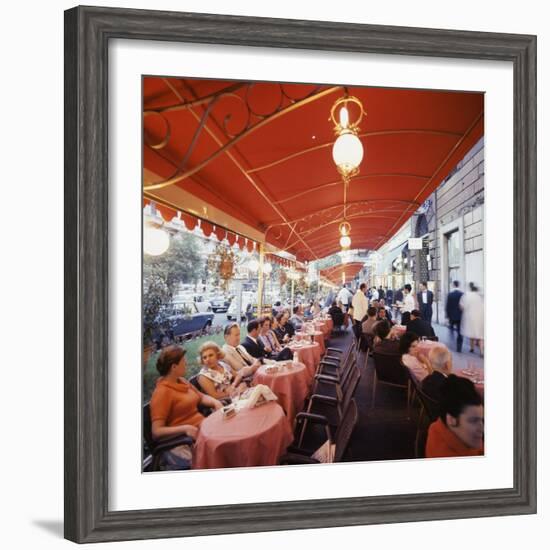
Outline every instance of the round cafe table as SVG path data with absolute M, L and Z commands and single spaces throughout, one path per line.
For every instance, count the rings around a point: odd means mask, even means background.
M 277 465 L 280 457 L 293 440 L 290 425 L 281 406 L 274 401 L 251 409 L 243 409 L 231 418 L 224 418 L 221 409 L 206 418 L 201 424 L 198 437 L 195 444 L 193 458 L 193 469 L 207 469 Z
M 304 364 L 298 363 L 289 363 L 288 366 L 281 366 L 278 372 L 267 373 L 266 368 L 270 365 L 263 365 L 255 372 L 253 380 L 253 385 L 263 384 L 269 387 L 278 398 L 279 403 L 285 412 L 291 426 L 293 425 L 296 414 L 303 409 L 304 401 L 308 394 L 311 380 L 308 370 Z
M 317 342 L 309 343 L 300 340 L 300 344 L 296 343 L 289 344 L 290 351 L 298 353 L 298 361 L 306 366 L 311 380 L 312 382 L 321 359 L 321 353 L 319 344 Z
M 325 348 L 323 332 L 319 331 L 314 331 L 310 334 L 302 332 L 296 332 L 295 335 L 296 339 L 301 340 L 307 340 L 311 341 L 311 334 L 314 337 L 314 341 L 319 344 L 321 356 L 325 353 Z

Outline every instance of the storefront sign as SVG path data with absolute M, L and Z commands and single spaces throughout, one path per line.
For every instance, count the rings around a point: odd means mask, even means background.
M 423 247 L 423 239 L 421 238 L 409 238 L 408 241 L 408 246 L 409 250 L 421 250 Z

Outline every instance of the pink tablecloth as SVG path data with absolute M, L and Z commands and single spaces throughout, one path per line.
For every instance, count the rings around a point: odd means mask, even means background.
M 287 416 L 291 426 L 293 425 L 296 414 L 303 409 L 304 401 L 308 394 L 311 381 L 309 372 L 304 364 L 298 363 L 292 363 L 289 368 L 285 367 L 280 370 L 276 373 L 266 373 L 266 365 L 262 365 L 256 372 L 253 379 L 253 385 L 263 384 L 269 387 L 277 395 L 280 406 L 281 405 Z
M 322 332 L 325 340 L 330 338 L 331 333 L 334 325 L 332 319 L 322 319 L 324 320 L 315 321 L 314 323 L 316 330 L 318 330 Z
M 448 348 L 444 343 L 438 342 L 426 340 L 427 341 L 419 341 L 417 348 L 418 352 L 427 357 L 428 357 L 430 350 L 438 346 Z M 467 378 L 472 379 L 472 375 L 464 373 L 463 369 L 459 369 L 455 371 L 453 369 L 453 374 Z M 474 384 L 481 395 L 484 396 L 484 382 L 474 383 Z M 481 378 L 483 378 L 483 369 L 481 369 Z
M 473 375 L 472 373 L 467 373 L 462 369 L 455 371 L 456 375 L 470 379 L 473 382 L 476 389 L 481 396 L 484 397 L 484 377 L 483 370 L 485 369 L 481 369 L 477 372 L 480 374 Z
M 318 342 L 312 343 L 297 347 L 296 345 L 291 345 L 289 346 L 292 352 L 297 352 L 299 362 L 304 364 L 308 370 L 311 380 L 312 381 L 321 359 L 321 349 Z
M 285 452 L 293 438 L 290 426 L 282 408 L 276 402 L 272 402 L 252 409 L 243 409 L 235 416 L 228 419 L 224 418 L 221 409 L 209 416 L 202 422 L 194 450 L 193 463 L 193 469 L 204 469 L 276 465 L 280 456 Z
M 320 351 L 321 355 L 324 355 L 325 351 L 324 337 L 322 331 L 315 331 L 312 333 L 314 337 L 314 341 L 318 343 L 320 347 Z M 303 332 L 296 332 L 295 337 L 299 340 L 307 340 L 311 341 L 311 335 Z
M 391 329 L 391 335 L 395 336 L 395 337 L 399 338 L 405 334 L 406 330 L 406 326 L 404 325 L 394 325 Z

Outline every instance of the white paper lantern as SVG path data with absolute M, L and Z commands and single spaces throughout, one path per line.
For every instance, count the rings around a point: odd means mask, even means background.
M 360 164 L 363 158 L 363 147 L 359 138 L 352 133 L 347 132 L 339 136 L 334 143 L 332 151 L 333 159 L 335 163 L 340 169 L 341 171 L 348 172 L 356 169 Z
M 259 268 L 259 264 L 257 260 L 255 259 L 253 259 L 249 261 L 248 265 L 248 269 L 253 272 L 257 272 Z
M 264 263 L 263 268 L 263 272 L 265 275 L 269 275 L 272 271 L 272 265 L 269 263 Z
M 348 249 L 351 245 L 351 239 L 349 236 L 345 235 L 340 238 L 340 246 L 344 249 Z
M 169 247 L 170 242 L 169 235 L 164 230 L 152 227 L 147 227 L 144 229 L 143 242 L 143 246 L 145 254 L 156 256 L 163 255 Z

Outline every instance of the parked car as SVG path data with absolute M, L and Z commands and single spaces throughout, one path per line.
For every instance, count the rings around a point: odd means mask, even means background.
M 193 299 L 197 308 L 200 312 L 207 312 L 214 311 L 211 305 L 211 304 L 210 300 L 201 295 L 196 295 Z
M 210 312 L 200 312 L 195 302 L 191 302 L 180 303 L 176 305 L 176 313 L 167 318 L 168 322 L 170 328 L 161 330 L 155 335 L 155 340 L 160 341 L 166 336 L 170 340 L 192 333 L 200 331 L 204 332 L 209 329 L 212 325 L 214 317 L 214 313 Z
M 258 306 L 256 302 L 253 303 L 249 301 L 247 304 L 243 299 L 242 306 L 241 317 L 241 321 L 248 321 L 253 318 L 258 317 Z M 237 306 L 235 298 L 231 303 L 227 312 L 227 320 L 236 320 L 237 316 Z M 263 304 L 263 310 L 262 315 L 271 315 L 272 311 L 272 306 L 269 304 Z
M 215 296 L 210 299 L 210 307 L 213 312 L 227 312 L 230 305 L 231 301 L 223 296 Z

